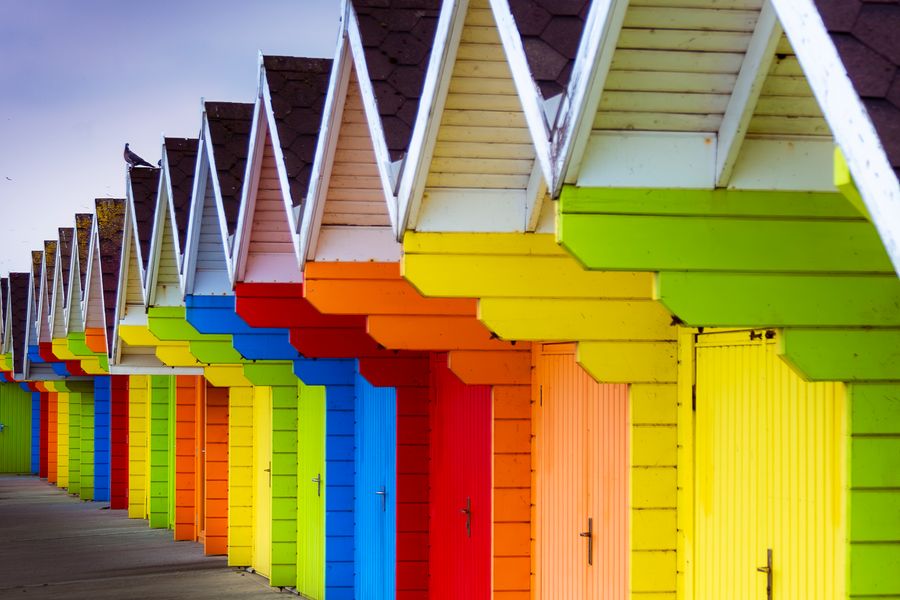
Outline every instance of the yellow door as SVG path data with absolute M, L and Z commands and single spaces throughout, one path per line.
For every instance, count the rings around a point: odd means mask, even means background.
M 254 433 L 254 466 L 255 490 L 253 506 L 254 516 L 254 538 L 252 567 L 258 572 L 266 577 L 270 576 L 271 560 L 271 529 L 272 525 L 271 510 L 271 464 L 272 450 L 271 401 L 271 387 L 253 387 Z
M 697 600 L 716 598 L 763 600 L 767 598 L 769 549 L 771 553 L 772 590 L 768 597 L 794 600 L 844 598 L 845 507 L 842 494 L 846 483 L 844 445 L 845 397 L 842 383 L 805 383 L 776 354 L 777 340 L 774 332 L 745 331 L 696 335 L 695 392 L 695 493 L 694 596 Z

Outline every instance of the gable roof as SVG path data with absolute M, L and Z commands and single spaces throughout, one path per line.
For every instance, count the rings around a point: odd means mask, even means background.
M 88 265 L 88 256 L 90 239 L 93 222 L 93 214 L 89 213 L 79 213 L 75 215 L 76 224 L 75 231 L 75 238 L 79 273 L 80 289 L 84 290 L 86 282 L 86 277 Z
M 74 228 L 59 228 L 58 262 L 61 276 L 62 294 L 62 303 L 63 307 L 67 306 L 69 296 L 68 292 L 70 283 L 73 244 L 75 235 Z
M 289 186 L 291 204 L 296 207 L 301 205 L 307 194 L 313 165 L 332 63 L 331 59 L 304 58 L 280 56 L 262 56 L 262 76 L 265 82 L 264 90 L 275 126 L 270 133 L 273 143 L 278 146 Z
M 0 280 L 0 353 L 2 353 L 3 340 L 5 339 L 6 327 L 6 318 L 8 306 L 8 297 L 9 281 L 7 277 L 2 277 Z
M 355 14 L 366 69 L 359 68 L 359 73 L 367 73 L 376 103 L 390 160 L 396 162 L 404 159 L 408 151 L 426 77 L 426 73 L 434 44 L 441 4 L 440 0 L 353 0 L 351 4 Z
M 573 66 L 584 30 L 587 14 L 591 4 L 590 0 L 509 0 L 508 5 L 515 22 L 532 76 L 543 98 L 548 100 L 564 93 L 569 85 Z
M 104 308 L 108 350 L 112 352 L 112 343 L 116 321 L 117 298 L 119 277 L 121 270 L 125 220 L 125 212 L 126 200 L 104 198 L 95 200 L 99 256 L 100 260 L 102 291 L 102 297 Z
M 233 235 L 236 229 L 247 157 L 253 110 L 253 105 L 248 103 L 205 102 L 205 112 L 209 135 L 208 143 L 212 143 L 212 151 L 222 206 L 229 235 Z
M 24 376 L 25 356 L 27 349 L 25 345 L 28 313 L 29 283 L 31 275 L 27 273 L 10 273 L 9 279 L 10 291 L 9 309 L 11 313 L 11 328 L 13 360 L 14 371 L 17 377 Z
M 155 210 L 159 185 L 160 169 L 141 167 L 135 167 L 128 170 L 127 179 L 128 198 L 131 204 L 137 239 L 140 259 L 145 273 L 148 266 Z
M 164 151 L 163 164 L 168 174 L 168 182 L 171 193 L 169 199 L 174 215 L 179 250 L 183 255 L 186 241 L 190 208 L 199 143 L 199 138 L 179 138 L 165 137 L 164 142 Z
M 33 250 L 31 253 L 32 260 L 31 265 L 31 273 L 32 277 L 31 281 L 33 288 L 32 292 L 34 298 L 37 298 L 40 291 L 41 281 L 41 276 L 43 269 L 44 252 L 38 250 Z M 46 246 L 48 242 L 45 242 L 45 248 Z

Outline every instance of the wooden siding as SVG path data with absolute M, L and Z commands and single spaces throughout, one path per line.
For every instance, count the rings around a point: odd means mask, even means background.
M 166 214 L 163 218 L 163 229 L 157 265 L 156 282 L 156 304 L 175 304 L 180 303 L 180 283 L 178 262 L 176 254 L 175 241 L 171 221 Z
M 126 277 L 125 303 L 126 307 L 137 306 L 143 307 L 143 285 L 141 280 L 140 267 L 135 246 L 135 241 L 133 238 L 127 242 L 129 247 L 125 272 L 124 276 Z
M 259 182 L 255 198 L 244 280 L 248 282 L 259 281 L 267 282 L 276 281 L 300 281 L 299 267 L 295 258 L 292 233 L 285 203 L 278 178 L 275 158 L 270 135 L 266 133 Z
M 31 471 L 31 455 L 32 403 L 31 393 L 26 392 L 16 383 L 1 383 L 0 388 L 0 423 L 5 427 L 0 434 L 0 473 L 25 474 Z
M 228 470 L 229 450 L 228 446 L 229 410 L 228 389 L 206 385 L 205 435 L 205 462 L 204 507 L 203 511 L 204 549 L 206 554 L 211 555 L 227 554 L 228 549 Z
M 69 392 L 68 397 L 68 482 L 67 489 L 69 493 L 81 494 L 81 426 L 82 392 Z
M 271 387 L 253 387 L 252 403 L 253 417 L 253 467 L 254 491 L 252 500 L 253 522 L 253 540 L 252 567 L 263 576 L 270 577 L 272 562 L 272 454 L 272 400 Z
M 532 141 L 492 15 L 487 0 L 472 0 L 466 15 L 444 109 L 426 184 L 426 195 L 429 188 L 526 189 L 535 159 Z
M 68 488 L 69 482 L 69 392 L 57 392 L 57 486 L 64 489 Z
M 87 284 L 88 288 L 86 295 L 88 302 L 85 311 L 85 328 L 105 328 L 104 300 L 102 286 L 102 272 L 99 257 L 99 247 L 95 244 L 93 253 L 90 279 Z
M 831 137 L 831 132 L 827 124 L 794 52 L 786 37 L 783 34 L 776 50 L 776 55 L 765 81 L 748 129 L 748 135 L 764 135 L 768 136 L 801 135 L 827 138 Z
M 129 413 L 129 377 L 125 375 L 112 375 L 111 380 L 110 418 L 110 508 L 115 509 L 129 509 L 129 504 Z
M 178 540 L 197 540 L 195 495 L 197 487 L 202 487 L 202 482 L 198 480 L 196 470 L 196 453 L 199 449 L 196 437 L 197 404 L 203 401 L 200 383 L 195 376 L 177 376 L 175 394 L 175 438 L 174 443 L 175 505 L 174 538 Z
M 80 455 L 80 463 L 79 467 L 81 487 L 80 496 L 83 500 L 95 500 L 95 486 L 95 405 L 93 392 L 84 391 L 80 393 L 81 399 Z M 74 280 L 73 285 L 78 283 Z
M 56 483 L 58 476 L 58 396 L 57 392 L 48 392 L 48 422 L 47 433 L 48 437 L 47 446 L 47 459 L 48 463 L 47 472 L 47 480 L 51 483 Z
M 398 600 L 425 600 L 428 596 L 428 563 L 429 531 L 428 526 L 430 475 L 429 467 L 430 421 L 430 387 L 403 386 L 397 388 L 397 541 L 396 591 Z
M 322 225 L 390 226 L 390 220 L 375 157 L 371 136 L 363 106 L 355 68 L 351 71 L 341 124 L 329 179 L 329 186 L 322 218 Z
M 254 468 L 254 414 L 253 392 L 251 387 L 231 387 L 228 391 L 228 480 L 229 484 L 228 503 L 228 566 L 250 566 L 252 562 L 252 550 L 254 538 Z
M 759 14 L 762 0 L 736 0 L 722 3 L 709 0 L 634 0 L 629 4 L 594 125 L 594 130 L 628 130 L 717 132 L 719 128 Z
M 198 294 L 219 292 L 230 287 L 220 221 L 217 208 L 211 172 L 206 182 L 200 224 L 199 238 L 197 246 L 196 271 L 193 289 L 193 293 Z

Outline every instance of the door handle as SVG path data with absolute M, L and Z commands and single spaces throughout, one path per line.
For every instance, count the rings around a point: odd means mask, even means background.
M 471 498 L 467 496 L 466 501 L 466 506 L 467 507 L 460 509 L 460 513 L 464 514 L 466 519 L 465 524 L 467 535 L 467 537 L 471 537 L 471 519 L 472 515 L 471 506 Z
M 317 484 L 317 496 L 321 497 L 321 488 L 322 480 L 320 472 L 316 477 L 311 479 L 311 483 L 312 482 Z
M 373 492 L 377 495 L 381 497 L 382 504 L 382 508 L 383 512 L 386 512 L 386 498 L 387 494 L 385 489 L 383 486 L 380 490 Z
M 593 557 L 593 527 L 592 518 L 588 517 L 588 527 L 587 531 L 580 532 L 578 536 L 587 538 L 588 542 L 588 565 L 592 567 Z
M 767 551 L 767 563 L 765 566 L 757 568 L 757 572 L 764 573 L 767 575 L 767 586 L 766 588 L 767 600 L 772 600 L 773 596 L 773 551 L 770 547 Z
M 263 471 L 268 473 L 268 484 L 270 488 L 271 486 L 271 462 L 269 462 L 269 468 L 263 469 Z

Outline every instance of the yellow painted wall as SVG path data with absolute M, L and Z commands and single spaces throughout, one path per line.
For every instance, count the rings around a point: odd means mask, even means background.
M 252 562 L 253 530 L 253 419 L 254 416 L 252 387 L 229 387 L 229 395 L 228 444 L 229 448 L 228 457 L 229 486 L 228 499 L 228 564 L 232 566 L 250 566 Z
M 837 383 L 805 383 L 776 354 L 776 339 L 744 332 L 700 334 L 696 339 L 696 408 L 694 412 L 694 462 L 693 561 L 688 589 L 696 599 L 719 598 L 756 600 L 766 597 L 766 576 L 756 569 L 765 565 L 767 548 L 773 549 L 774 597 L 796 600 L 845 597 L 846 508 L 844 490 L 846 486 L 846 406 L 844 385 Z
M 265 386 L 253 386 L 253 459 L 254 481 L 253 522 L 254 534 L 252 567 L 264 576 L 269 576 L 271 572 L 272 530 L 272 512 L 271 508 L 272 496 L 271 480 L 272 438 L 272 388 Z
M 129 497 L 128 517 L 133 518 L 147 518 L 147 490 L 148 460 L 149 456 L 147 448 L 148 441 L 149 395 L 149 376 L 139 375 L 132 375 L 129 379 Z
M 58 455 L 57 478 L 57 485 L 61 488 L 68 488 L 69 484 L 69 406 L 70 394 L 62 391 L 58 393 L 58 412 L 57 449 Z

